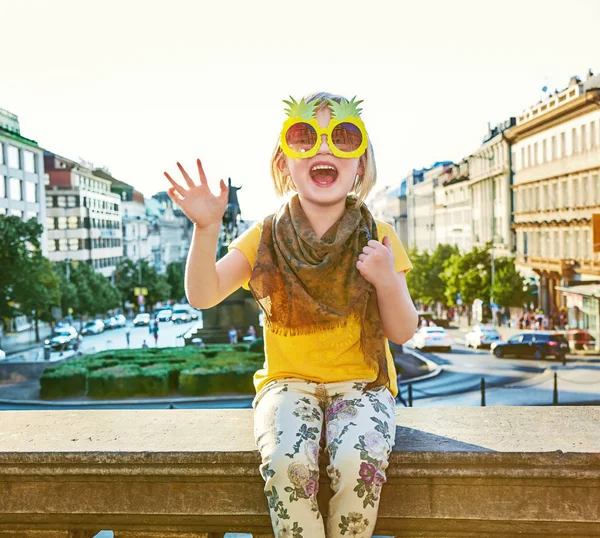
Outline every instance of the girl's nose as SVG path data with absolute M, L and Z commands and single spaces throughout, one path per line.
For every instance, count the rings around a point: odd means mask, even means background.
M 322 136 L 321 134 L 321 144 L 318 152 L 319 154 L 324 153 L 331 153 L 327 141 L 327 137 L 324 133 Z

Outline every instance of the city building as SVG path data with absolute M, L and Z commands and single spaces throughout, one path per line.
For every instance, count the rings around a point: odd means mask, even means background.
M 97 272 L 111 278 L 117 265 L 123 255 L 121 220 L 121 197 L 111 191 L 111 181 L 94 175 L 92 164 L 84 162 L 76 162 L 45 150 L 44 155 L 44 167 L 49 176 L 49 183 L 46 188 L 46 225 L 48 236 L 48 257 L 52 262 L 68 261 L 85 262 L 91 264 Z
M 471 199 L 469 187 L 469 162 L 464 160 L 459 163 L 447 164 L 434 183 L 434 237 L 435 245 L 443 244 L 456 245 L 463 252 L 472 249 Z
M 0 109 L 0 214 L 14 215 L 26 220 L 33 218 L 45 228 L 46 216 L 45 195 L 45 186 L 47 179 L 44 168 L 43 150 L 37 142 L 21 135 L 18 116 L 6 110 Z M 47 257 L 47 234 L 44 228 L 41 240 L 42 253 Z
M 469 164 L 470 184 L 472 203 L 472 218 L 473 242 L 475 246 L 482 247 L 493 241 L 494 256 L 512 256 L 515 244 L 512 226 L 512 193 L 511 189 L 512 181 L 510 145 L 504 133 L 516 124 L 515 117 L 494 127 L 488 126 L 488 131 L 481 146 L 468 158 Z
M 132 186 L 113 177 L 109 170 L 103 168 L 94 170 L 94 176 L 108 180 L 111 184 L 111 191 L 119 196 L 121 201 L 123 256 L 135 262 L 146 260 L 152 264 L 152 257 L 149 239 L 149 231 L 150 225 L 146 210 L 144 195 Z
M 447 166 L 452 165 L 451 161 L 436 162 L 430 169 L 414 170 L 407 176 L 407 215 L 408 247 L 416 247 L 419 251 L 426 250 L 432 251 L 436 248 L 434 190 L 439 183 L 439 178 Z
M 394 227 L 403 244 L 407 246 L 407 199 L 406 192 L 407 180 L 403 179 L 399 185 L 385 186 L 372 194 L 367 204 L 374 218 L 387 223 Z
M 540 305 L 543 310 L 552 314 L 556 308 L 569 305 L 563 293 L 571 286 L 600 280 L 600 236 L 592 238 L 594 215 L 600 214 L 600 77 L 590 74 L 584 83 L 574 76 L 566 89 L 555 93 L 527 110 L 517 118 L 516 124 L 504 133 L 511 144 L 511 153 L 514 171 L 513 188 L 514 210 L 514 229 L 516 233 L 516 264 L 523 274 L 535 278 L 538 283 Z M 586 306 L 586 301 L 581 301 L 569 308 L 569 325 L 592 330 L 598 343 L 598 309 Z

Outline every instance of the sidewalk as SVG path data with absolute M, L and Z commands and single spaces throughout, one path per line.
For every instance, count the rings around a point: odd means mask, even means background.
M 39 333 L 40 341 L 36 342 L 34 327 L 17 333 L 6 333 L 0 337 L 0 348 L 5 352 L 7 356 L 14 354 L 24 352 L 36 348 L 42 347 L 44 340 L 49 336 L 52 331 L 51 327 L 48 323 L 40 322 L 39 325 Z

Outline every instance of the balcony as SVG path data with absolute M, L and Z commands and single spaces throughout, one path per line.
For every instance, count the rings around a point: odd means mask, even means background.
M 113 529 L 116 538 L 221 538 L 225 532 L 247 532 L 262 538 L 272 537 L 262 480 L 257 469 L 260 462 L 252 437 L 252 410 L 193 410 L 125 411 L 3 411 L 0 433 L 0 538 L 90 538 L 102 529 Z M 600 537 L 600 407 L 586 406 L 554 407 L 453 407 L 398 408 L 396 443 L 382 497 L 376 534 L 400 537 L 447 538 L 524 536 L 585 538 Z M 331 493 L 323 465 L 319 502 L 323 508 Z

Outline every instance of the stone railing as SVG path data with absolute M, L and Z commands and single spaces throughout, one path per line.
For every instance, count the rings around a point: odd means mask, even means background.
M 0 413 L 0 538 L 91 538 L 101 529 L 113 529 L 116 538 L 217 538 L 228 532 L 247 532 L 264 538 L 272 536 L 262 480 L 258 472 L 259 458 L 252 437 L 252 410 L 201 410 L 125 411 L 5 411 Z M 600 537 L 600 407 L 449 407 L 399 408 L 395 447 L 383 492 L 376 534 L 403 537 L 435 538 L 524 536 L 585 538 Z M 330 495 L 327 475 L 322 472 L 319 502 L 323 509 Z

